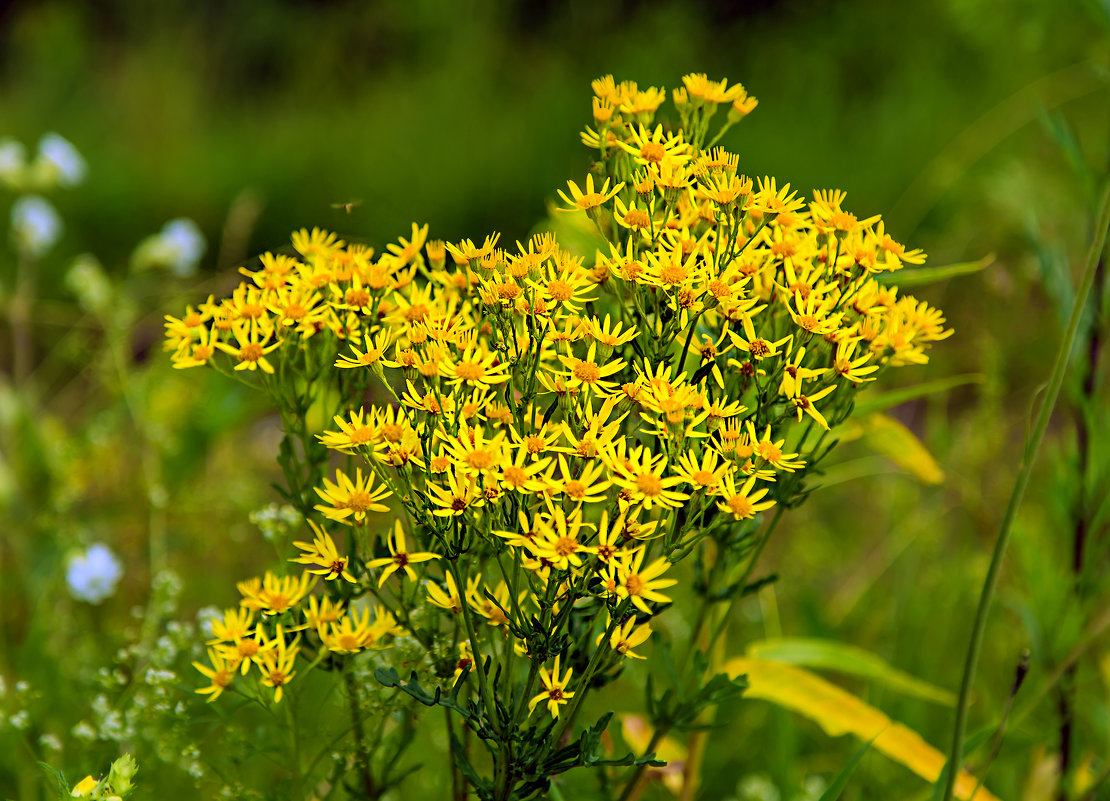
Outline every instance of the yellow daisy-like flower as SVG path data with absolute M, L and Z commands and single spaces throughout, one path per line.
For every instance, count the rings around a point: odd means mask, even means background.
M 426 224 L 422 227 L 418 227 L 414 221 L 411 226 L 412 233 L 410 241 L 401 236 L 399 240 L 400 244 L 389 244 L 385 247 L 397 260 L 394 268 L 399 269 L 412 261 L 418 255 L 421 248 L 425 246 L 430 225 Z M 431 251 L 431 243 L 429 243 L 429 251 Z
M 644 643 L 652 633 L 650 625 L 646 623 L 637 626 L 635 617 L 633 616 L 615 629 L 610 636 L 609 642 L 612 649 L 622 656 L 638 659 L 646 659 L 642 655 L 634 653 L 632 649 Z M 598 644 L 604 635 L 598 636 Z
M 174 369 L 183 369 L 203 366 L 207 364 L 215 354 L 218 349 L 218 341 L 219 332 L 217 328 L 213 327 L 207 333 L 207 338 L 203 337 L 196 343 L 183 343 L 179 350 L 171 357 Z
M 783 453 L 782 448 L 785 443 L 785 437 L 776 441 L 771 439 L 771 425 L 767 426 L 762 438 L 757 438 L 753 422 L 747 421 L 749 441 L 753 444 L 753 454 L 764 463 L 770 465 L 776 470 L 792 472 L 805 466 L 804 460 L 797 459 L 799 453 Z
M 725 329 L 734 347 L 749 353 L 752 359 L 757 362 L 763 359 L 780 353 L 779 348 L 792 339 L 789 335 L 775 341 L 770 341 L 757 336 L 750 315 L 744 313 L 742 317 L 743 337 L 730 329 Z M 739 367 L 739 361 L 730 358 L 729 366 Z
M 377 617 L 372 623 L 370 619 L 370 607 L 365 607 L 361 614 L 353 610 L 336 622 L 331 623 L 321 637 L 324 646 L 330 651 L 341 654 L 352 654 L 375 645 L 383 633 L 381 622 Z M 393 626 L 391 619 L 389 628 Z
M 457 246 L 450 243 L 445 243 L 445 248 L 452 256 L 457 265 L 464 266 L 471 262 L 478 261 L 492 252 L 500 236 L 499 232 L 486 237 L 482 246 L 476 246 L 471 239 L 463 239 Z
M 231 329 L 239 347 L 222 342 L 214 342 L 215 347 L 237 358 L 239 363 L 233 368 L 237 371 L 244 370 L 254 371 L 259 369 L 268 374 L 274 374 L 274 368 L 265 357 L 280 346 L 283 340 L 267 344 L 274 334 L 273 327 L 237 324 Z
M 471 341 L 457 358 L 446 362 L 441 365 L 442 374 L 447 378 L 449 385 L 488 386 L 505 382 L 509 379 L 509 367 L 506 363 L 494 364 L 499 360 L 496 353 L 486 351 L 476 339 Z
M 314 582 L 306 570 L 298 579 L 291 576 L 279 577 L 268 571 L 260 584 L 256 580 L 239 584 L 240 591 L 245 595 L 240 602 L 241 606 L 249 610 L 261 612 L 265 615 L 280 615 L 296 606 L 310 591 Z
M 690 495 L 672 488 L 684 480 L 678 476 L 663 477 L 667 464 L 667 457 L 662 454 L 653 454 L 645 446 L 636 449 L 627 461 L 621 459 L 619 455 L 613 455 L 609 457 L 610 466 L 614 469 L 613 482 L 624 490 L 621 494 L 621 499 L 629 505 L 642 505 L 645 511 L 657 505 L 664 508 L 674 508 L 680 506 Z
M 527 544 L 531 551 L 539 558 L 560 570 L 567 570 L 572 567 L 579 567 L 583 564 L 580 554 L 592 554 L 597 549 L 585 545 L 581 540 L 583 527 L 589 528 L 583 522 L 580 508 L 573 511 L 569 516 L 564 513 L 561 507 L 554 507 L 540 529 L 537 537 Z
M 252 610 L 244 607 L 225 610 L 223 618 L 213 619 L 211 623 L 213 638 L 206 644 L 215 645 L 213 644 L 232 642 L 239 638 L 247 636 L 252 632 L 254 615 Z
M 386 567 L 378 581 L 379 587 L 383 586 L 388 577 L 398 571 L 403 570 L 410 580 L 417 581 L 417 576 L 410 564 L 418 563 L 440 558 L 438 555 L 424 552 L 408 553 L 404 531 L 400 520 L 396 520 L 388 542 L 389 549 L 391 553 L 390 557 L 375 559 L 367 563 L 369 568 Z
M 779 389 L 779 394 L 789 398 L 796 397 L 802 393 L 804 382 L 813 380 L 827 372 L 827 368 L 807 368 L 801 366 L 807 350 L 800 346 L 794 356 L 787 359 L 787 363 L 783 367 L 783 376 Z
M 564 676 L 560 677 L 560 656 L 556 656 L 551 672 L 541 666 L 539 672 L 540 680 L 543 690 L 529 701 L 529 716 L 541 701 L 546 702 L 549 711 L 553 718 L 559 718 L 559 707 L 567 703 L 575 694 L 566 690 L 573 672 L 573 668 L 568 667 Z
M 294 249 L 307 259 L 319 259 L 326 260 L 330 259 L 345 246 L 345 242 L 341 240 L 333 233 L 314 227 L 310 233 L 307 229 L 302 229 L 292 234 L 292 242 Z
M 512 462 L 503 466 L 497 476 L 498 484 L 506 490 L 526 494 L 543 492 L 550 486 L 546 478 L 541 474 L 551 461 L 550 457 L 539 459 L 532 459 L 526 449 L 522 447 L 517 449 L 516 455 Z
M 791 399 L 795 407 L 799 423 L 803 418 L 803 414 L 807 414 L 811 417 L 826 430 L 829 430 L 829 425 L 824 417 L 813 404 L 817 401 L 822 399 L 828 395 L 835 389 L 835 385 L 826 388 L 812 395 L 808 396 L 799 394 L 799 395 Z
M 823 336 L 837 331 L 844 314 L 832 312 L 832 300 L 828 298 L 822 298 L 816 293 L 812 293 L 807 297 L 803 297 L 800 292 L 794 292 L 794 306 L 786 304 L 791 316 L 797 326 L 811 334 Z
M 483 586 L 480 572 L 475 578 L 469 579 L 466 595 L 467 602 L 471 608 L 487 620 L 488 624 L 497 627 L 505 625 L 509 622 L 506 612 L 510 607 L 511 602 L 508 588 L 504 581 L 500 582 L 495 590 L 490 592 Z
M 722 483 L 719 494 L 724 499 L 716 505 L 721 511 L 732 515 L 735 520 L 750 519 L 757 513 L 776 505 L 774 500 L 765 501 L 761 500 L 769 491 L 765 488 L 752 492 L 758 476 L 752 474 L 738 490 L 735 485 L 732 476 L 726 476 Z
M 622 513 L 614 521 L 610 527 L 608 510 L 603 510 L 597 529 L 598 538 L 597 543 L 594 547 L 594 552 L 600 562 L 606 565 L 615 566 L 617 562 L 624 554 L 620 546 L 624 535 L 624 529 L 626 521 L 626 515 Z
M 568 370 L 565 376 L 568 388 L 586 387 L 593 389 L 599 389 L 611 392 L 617 385 L 606 379 L 624 369 L 627 364 L 626 360 L 620 359 L 603 364 L 598 364 L 597 349 L 597 343 L 593 342 L 590 346 L 585 359 L 579 359 L 572 356 L 559 355 L 559 359 Z
M 372 472 L 364 479 L 361 468 L 357 468 L 354 482 L 343 471 L 337 470 L 335 483 L 324 478 L 324 488 L 315 488 L 316 493 L 328 504 L 313 507 L 330 519 L 350 524 L 350 518 L 359 523 L 365 520 L 367 512 L 387 512 L 389 507 L 380 502 L 394 493 L 384 486 L 375 488 L 375 476 Z
M 367 418 L 364 408 L 355 411 L 351 411 L 347 419 L 338 415 L 333 418 L 340 431 L 326 431 L 315 436 L 326 446 L 331 449 L 346 453 L 351 453 L 361 447 L 372 446 L 379 433 L 378 428 L 372 424 L 372 420 Z
M 338 621 L 345 612 L 345 606 L 340 602 L 334 602 L 326 596 L 318 597 L 314 595 L 308 598 L 307 608 L 301 608 L 304 614 L 307 627 L 311 628 L 320 632 L 326 629 L 327 625 Z
M 766 176 L 758 181 L 758 191 L 751 195 L 745 205 L 745 210 L 770 215 L 775 215 L 799 210 L 805 206 L 805 201 L 797 196 L 797 192 L 790 192 L 790 183 L 785 183 L 781 190 L 777 186 L 777 179 Z
M 361 350 L 353 344 L 349 346 L 355 357 L 342 355 L 335 361 L 334 366 L 347 369 L 363 367 L 371 368 L 380 374 L 383 366 L 383 358 L 386 350 L 389 346 L 392 338 L 389 331 L 380 331 L 376 335 L 366 332 L 363 337 L 364 341 L 365 351 Z
M 285 642 L 283 628 L 279 625 L 274 639 L 268 642 L 274 646 L 266 649 L 261 654 L 259 664 L 262 675 L 261 683 L 275 690 L 275 703 L 279 703 L 282 699 L 284 687 L 297 673 L 293 669 L 296 657 L 299 652 L 299 634 L 294 640 L 291 646 Z
M 610 181 L 607 177 L 599 191 L 595 191 L 594 183 L 592 174 L 588 174 L 584 193 L 574 181 L 568 181 L 568 187 L 571 193 L 569 197 L 561 189 L 557 192 L 570 208 L 560 208 L 559 211 L 585 211 L 589 213 L 595 212 L 599 207 L 615 196 L 624 188 L 625 184 L 621 182 L 610 190 L 609 185 Z
M 504 432 L 499 432 L 487 439 L 483 427 L 462 425 L 458 436 L 450 438 L 446 443 L 445 448 L 460 468 L 471 476 L 495 474 L 505 461 L 503 454 L 506 448 L 506 438 Z
M 641 547 L 635 551 L 629 564 L 619 565 L 617 571 L 619 582 L 616 593 L 619 598 L 631 598 L 632 603 L 643 612 L 650 614 L 651 610 L 646 601 L 669 603 L 672 599 L 658 591 L 678 584 L 677 580 L 660 578 L 661 575 L 669 569 L 670 563 L 664 558 L 659 558 L 646 567 L 642 566 L 647 548 Z
M 716 492 L 722 481 L 732 471 L 733 467 L 728 461 L 720 462 L 720 453 L 707 448 L 699 461 L 694 452 L 688 451 L 679 456 L 677 468 L 674 473 L 696 491 L 704 490 L 712 494 Z
M 641 124 L 636 128 L 632 130 L 629 141 L 619 143 L 620 147 L 634 157 L 636 164 L 643 166 L 656 165 L 668 158 L 682 164 L 690 159 L 689 148 L 683 140 L 682 133 L 672 134 L 665 134 L 662 125 L 657 125 L 651 133 Z
M 858 339 L 845 337 L 838 342 L 834 360 L 834 369 L 841 378 L 857 384 L 876 379 L 868 376 L 879 369 L 878 364 L 866 365 L 875 355 L 871 352 L 866 352 L 861 356 L 854 358 Z
M 576 462 L 572 470 L 565 458 L 561 453 L 558 458 L 559 479 L 554 479 L 553 474 L 549 477 L 553 479 L 554 488 L 551 494 L 560 495 L 575 504 L 604 502 L 608 500 L 608 491 L 612 484 L 610 480 L 604 480 L 605 465 L 597 461 L 584 463 Z
M 430 498 L 437 507 L 432 514 L 442 517 L 457 517 L 466 513 L 469 509 L 485 506 L 485 497 L 474 477 L 457 471 L 446 472 L 448 484 L 446 489 L 430 481 L 426 486 Z
M 212 666 L 210 667 L 198 662 L 192 662 L 193 666 L 210 680 L 209 686 L 198 689 L 196 693 L 209 695 L 208 702 L 214 701 L 234 679 L 234 668 L 229 668 L 227 661 L 216 649 L 208 648 L 208 655 Z
M 349 557 L 339 555 L 333 540 L 328 533 L 323 531 L 313 520 L 308 522 L 315 535 L 312 543 L 296 541 L 292 545 L 306 552 L 298 557 L 290 560 L 297 563 L 317 566 L 306 571 L 311 574 L 324 576 L 325 580 L 331 580 L 341 577 L 348 582 L 355 583 L 355 577 L 348 571 Z

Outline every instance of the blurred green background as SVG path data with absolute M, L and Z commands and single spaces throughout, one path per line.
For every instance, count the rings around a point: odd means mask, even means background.
M 1091 234 L 1092 196 L 1110 160 L 1110 5 L 1104 1 L 704 2 L 252 2 L 34 0 L 0 5 L 0 133 L 32 146 L 51 130 L 71 140 L 90 165 L 83 185 L 51 196 L 66 224 L 65 236 L 39 266 L 34 385 L 3 384 L 3 512 L 10 524 L 0 554 L 4 679 L 52 685 L 56 697 L 37 700 L 42 730 L 64 732 L 70 705 L 88 704 L 74 665 L 57 661 L 74 643 L 34 610 L 64 589 L 59 566 L 68 548 L 95 535 L 122 554 L 128 569 L 120 594 L 99 610 L 72 608 L 90 665 L 114 651 L 96 639 L 149 598 L 146 504 L 130 505 L 120 490 L 144 482 L 128 445 L 142 428 L 163 463 L 169 564 L 183 576 L 182 616 L 207 603 L 229 604 L 232 582 L 258 569 L 258 537 L 246 524 L 246 512 L 277 498 L 256 476 L 273 470 L 274 431 L 259 402 L 213 375 L 174 374 L 158 350 L 162 316 L 233 284 L 232 270 L 260 250 L 282 247 L 293 229 L 318 225 L 379 246 L 428 221 L 432 237 L 524 239 L 567 178 L 582 179 L 590 161 L 577 135 L 589 119 L 589 80 L 604 74 L 670 89 L 689 71 L 743 83 L 761 105 L 723 140 L 750 176 L 773 175 L 801 190 L 841 187 L 858 216 L 883 213 L 892 234 L 940 264 L 997 256 L 987 271 L 918 293 L 945 310 L 956 334 L 905 380 L 912 383 L 963 373 L 982 374 L 982 382 L 897 411 L 933 452 L 948 476 L 940 486 L 924 487 L 883 460 L 847 447 L 837 483 L 792 516 L 763 564 L 781 577 L 772 599 L 784 634 L 833 637 L 871 650 L 911 673 L 953 690 L 958 682 L 972 609 L 1020 452 L 1035 391 L 1048 376 L 1077 267 Z M 1021 648 L 1033 650 L 1033 679 L 1046 680 L 1075 645 L 1103 594 L 1070 597 L 1068 524 L 1074 483 L 1074 438 L 1065 403 L 1028 498 L 990 627 L 971 728 L 997 722 Z M 705 798 L 743 797 L 740 776 L 766 774 L 790 799 L 808 774 L 835 775 L 857 744 L 827 739 L 813 726 L 753 702 L 725 712 L 736 736 L 710 741 Z M 1028 794 L 1037 765 L 1058 747 L 1051 689 L 1008 734 L 988 783 L 1004 799 L 1053 797 Z M 139 280 L 127 273 L 133 247 L 170 218 L 194 218 L 210 243 L 199 274 L 189 279 Z M 110 325 L 76 306 L 62 279 L 76 255 L 88 252 L 130 291 L 126 334 L 113 340 Z M 1085 703 L 1072 763 L 1110 753 L 1110 716 L 1098 658 L 1107 645 L 1099 633 L 1076 678 Z M 911 796 L 925 785 L 878 756 L 868 756 L 845 798 Z M 946 748 L 952 713 L 917 701 L 875 694 L 868 699 Z M 73 774 L 97 771 L 104 744 L 63 756 Z M 0 269 L 5 298 L 13 292 L 14 256 L 3 248 Z M 125 364 L 93 356 L 115 341 Z M 0 756 L 0 788 L 19 772 Z M 158 784 L 174 774 L 143 766 Z M 13 197 L 0 194 L 3 219 Z

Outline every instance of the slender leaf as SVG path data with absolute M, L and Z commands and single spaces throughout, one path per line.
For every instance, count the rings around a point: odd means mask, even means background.
M 870 750 L 873 741 L 869 741 L 862 746 L 848 763 L 834 779 L 817 801 L 837 801 L 864 755 Z
M 937 267 L 932 267 L 905 269 L 880 274 L 878 280 L 885 285 L 896 285 L 901 288 L 919 287 L 978 272 L 984 269 L 995 261 L 995 255 L 992 253 L 976 261 L 956 263 Z
M 942 393 L 963 385 L 983 383 L 984 377 L 980 374 L 963 374 L 873 395 L 866 395 L 856 401 L 855 408 L 856 414 L 865 414 L 879 412 L 922 397 Z
M 926 682 L 892 666 L 877 655 L 852 645 L 835 641 L 815 638 L 781 638 L 753 643 L 747 650 L 747 655 L 755 658 L 814 668 L 821 668 L 868 678 L 902 693 L 947 706 L 953 706 L 956 698 L 954 693 Z

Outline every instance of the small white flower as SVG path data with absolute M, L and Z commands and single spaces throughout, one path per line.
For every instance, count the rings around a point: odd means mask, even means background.
M 114 594 L 117 584 L 123 573 L 122 565 L 109 547 L 101 543 L 90 545 L 86 552 L 77 554 L 71 557 L 67 565 L 66 578 L 70 593 L 76 599 L 93 604 L 97 604 Z
M 36 195 L 26 195 L 17 199 L 11 208 L 11 234 L 18 250 L 33 258 L 41 257 L 56 243 L 62 233 L 62 221 L 52 205 L 43 197 Z
M 46 172 L 62 187 L 74 187 L 83 180 L 86 172 L 86 163 L 83 157 L 69 141 L 55 133 L 46 133 L 40 141 L 38 159 L 47 166 Z
M 214 606 L 206 606 L 198 610 L 197 615 L 197 623 L 200 630 L 206 639 L 210 639 L 215 637 L 213 626 L 214 621 L 222 621 L 223 616 L 221 610 Z

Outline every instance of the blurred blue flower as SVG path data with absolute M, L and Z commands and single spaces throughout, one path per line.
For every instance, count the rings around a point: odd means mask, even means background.
M 90 545 L 86 552 L 76 554 L 70 557 L 66 570 L 66 578 L 70 593 L 76 599 L 93 604 L 97 604 L 114 594 L 117 584 L 123 573 L 122 565 L 108 546 L 101 543 Z
M 71 143 L 59 135 L 51 132 L 44 135 L 39 143 L 39 160 L 48 166 L 45 172 L 62 187 L 73 187 L 80 183 L 84 178 L 86 171 L 86 163 L 84 159 Z
M 133 267 L 137 270 L 156 268 L 166 268 L 178 277 L 188 277 L 195 274 L 200 260 L 206 249 L 206 239 L 195 222 L 187 218 L 177 218 L 165 224 L 161 232 L 146 239 L 139 245 L 133 256 Z
M 56 243 L 60 236 L 63 228 L 61 219 L 51 204 L 43 197 L 36 195 L 26 195 L 17 199 L 11 208 L 11 235 L 16 248 L 25 255 L 34 258 L 41 257 Z

